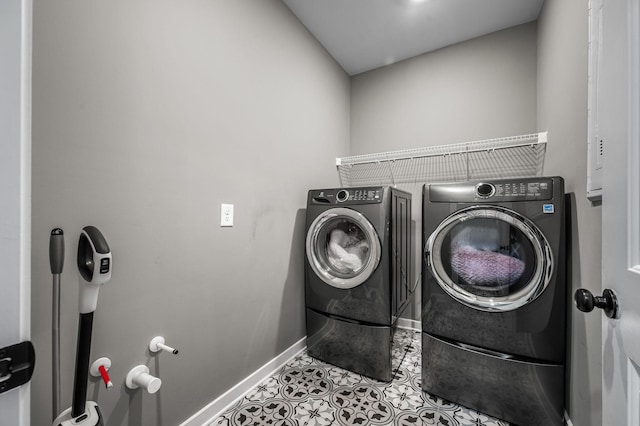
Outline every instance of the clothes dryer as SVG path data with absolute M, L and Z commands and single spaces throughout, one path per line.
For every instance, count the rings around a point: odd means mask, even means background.
M 519 425 L 563 425 L 566 339 L 565 225 L 564 184 L 561 177 L 543 177 L 425 185 L 423 193 L 423 243 L 424 249 L 422 302 L 423 358 L 422 387 L 424 391 Z
M 412 271 L 411 194 L 391 187 L 365 187 L 312 190 L 308 193 L 306 225 L 305 288 L 307 340 L 308 352 L 311 356 L 349 370 L 383 381 L 389 381 L 393 378 L 391 348 L 394 327 L 398 318 L 408 304 L 413 291 L 411 284 Z

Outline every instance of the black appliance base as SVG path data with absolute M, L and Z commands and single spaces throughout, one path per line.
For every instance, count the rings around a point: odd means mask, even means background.
M 320 360 L 368 377 L 386 382 L 393 380 L 392 351 L 392 346 L 394 327 L 390 326 L 378 326 L 359 323 L 327 316 L 307 308 L 306 313 L 307 335 L 307 350 L 309 355 Z
M 564 365 L 526 361 L 462 344 L 445 341 L 422 332 L 422 387 L 424 391 L 459 404 L 518 425 L 535 426 L 564 426 L 563 416 L 564 408 Z

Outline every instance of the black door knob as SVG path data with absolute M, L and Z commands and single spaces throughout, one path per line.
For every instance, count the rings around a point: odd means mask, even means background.
M 605 314 L 610 318 L 617 318 L 619 307 L 616 295 L 611 289 L 605 289 L 602 296 L 594 296 L 588 289 L 577 289 L 574 295 L 574 300 L 578 309 L 583 312 L 591 312 L 596 307 L 604 310 Z

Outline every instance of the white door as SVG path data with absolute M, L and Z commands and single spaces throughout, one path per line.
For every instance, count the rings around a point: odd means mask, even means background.
M 602 364 L 603 410 L 603 425 L 640 425 L 640 107 L 640 0 L 604 0 L 603 5 L 603 32 L 602 67 L 599 108 L 599 122 L 603 144 L 603 265 L 602 286 L 613 290 L 617 295 L 620 306 L 620 319 L 610 319 L 603 315 L 603 357 Z
M 30 335 L 29 321 L 30 257 L 29 247 L 30 229 L 30 151 L 30 78 L 31 0 L 1 0 L 0 5 L 0 288 L 0 348 L 28 340 Z M 25 426 L 29 424 L 29 384 L 0 394 L 0 426 Z

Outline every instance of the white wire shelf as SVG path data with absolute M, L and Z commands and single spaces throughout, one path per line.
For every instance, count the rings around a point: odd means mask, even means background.
M 449 182 L 491 178 L 529 177 L 542 175 L 547 139 L 547 132 L 446 145 L 336 158 L 336 165 L 342 187 L 377 185 L 419 184 L 431 182 Z

